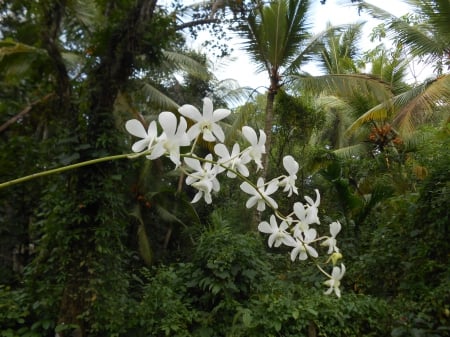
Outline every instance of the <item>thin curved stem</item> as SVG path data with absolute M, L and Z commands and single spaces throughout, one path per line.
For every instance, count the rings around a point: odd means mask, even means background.
M 24 182 L 41 177 L 54 174 L 59 173 L 78 168 L 103 162 L 127 158 L 132 158 L 137 157 L 135 153 L 131 154 L 124 154 L 116 155 L 94 159 L 61 167 L 49 170 L 36 173 L 15 179 L 1 183 L 0 184 L 0 189 Z M 143 152 L 144 155 L 147 152 Z

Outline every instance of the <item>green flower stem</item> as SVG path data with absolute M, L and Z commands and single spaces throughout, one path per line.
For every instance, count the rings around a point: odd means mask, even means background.
M 10 186 L 28 181 L 33 179 L 63 172 L 81 167 L 95 164 L 103 162 L 121 159 L 128 158 L 134 158 L 142 155 L 147 153 L 143 152 L 144 153 L 138 155 L 134 153 L 130 154 L 125 154 L 109 156 L 95 159 L 82 162 L 61 167 L 49 170 L 36 173 L 26 176 L 12 180 L 6 182 L 0 183 L 0 189 L 5 188 Z

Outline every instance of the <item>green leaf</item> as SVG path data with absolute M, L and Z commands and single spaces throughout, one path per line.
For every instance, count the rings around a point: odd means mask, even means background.
M 252 316 L 250 310 L 245 310 L 242 316 L 243 323 L 246 327 L 250 327 L 252 322 Z

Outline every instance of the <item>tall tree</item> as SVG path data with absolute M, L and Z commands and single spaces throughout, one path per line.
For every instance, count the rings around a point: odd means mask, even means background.
M 448 117 L 448 103 L 450 99 L 450 76 L 448 72 L 450 65 L 450 30 L 448 22 L 450 22 L 450 3 L 446 0 L 428 0 L 424 1 L 408 0 L 406 4 L 409 4 L 416 15 L 412 15 L 399 18 L 377 7 L 367 3 L 360 4 L 361 8 L 376 17 L 384 20 L 384 25 L 394 42 L 407 49 L 413 57 L 417 57 L 435 69 L 437 76 L 415 86 L 411 89 L 395 96 L 389 101 L 375 107 L 359 118 L 350 128 L 353 129 L 370 120 L 390 117 L 394 126 L 405 135 L 412 132 L 416 126 L 434 115 Z
M 264 131 L 266 135 L 266 155 L 263 163 L 264 169 L 268 170 L 272 132 L 274 121 L 274 100 L 279 89 L 288 79 L 289 75 L 298 70 L 310 57 L 319 41 L 318 37 L 311 37 L 308 31 L 310 27 L 307 16 L 310 5 L 310 0 L 282 0 L 259 5 L 250 15 L 247 24 L 241 27 L 241 34 L 246 40 L 244 48 L 251 58 L 256 62 L 258 71 L 266 71 L 269 77 L 269 85 L 267 95 L 267 103 L 265 113 L 265 122 Z
M 15 106 L 1 104 L 1 135 L 7 142 L 1 142 L 2 160 L 13 163 L 1 168 L 7 178 L 85 160 L 89 160 L 128 151 L 128 140 L 124 135 L 120 116 L 143 118 L 130 104 L 117 114 L 128 93 L 147 88 L 143 101 L 150 97 L 156 107 L 176 108 L 176 101 L 155 94 L 168 83 L 163 81 L 177 69 L 200 69 L 198 63 L 177 53 L 184 48 L 184 40 L 177 30 L 214 21 L 207 19 L 181 26 L 156 0 L 124 1 L 120 3 L 100 1 L 47 1 L 38 2 L 30 1 L 1 4 L 3 40 L 0 44 L 1 84 L 6 90 L 1 93 L 10 103 L 16 99 Z M 30 182 L 31 198 L 23 198 L 23 193 L 2 191 L 2 208 L 0 218 L 15 222 L 14 202 L 27 211 L 21 225 L 30 232 L 30 243 L 37 245 L 37 253 L 33 256 L 23 280 L 29 296 L 28 305 L 33 308 L 27 317 L 30 321 L 47 320 L 54 323 L 45 325 L 47 330 L 58 324 L 58 329 L 75 327 L 79 336 L 107 334 L 112 331 L 117 332 L 125 315 L 119 304 L 126 298 L 128 274 L 125 263 L 131 254 L 126 251 L 131 219 L 126 210 L 136 202 L 133 187 L 136 172 L 132 164 L 115 161 L 82 168 L 53 178 Z M 151 85 L 143 81 L 150 74 L 159 74 Z M 13 149 L 7 145 L 9 141 L 16 145 Z M 2 220 L 2 230 L 8 226 Z M 22 168 L 14 172 L 13 166 Z M 26 30 L 21 24 L 26 21 Z

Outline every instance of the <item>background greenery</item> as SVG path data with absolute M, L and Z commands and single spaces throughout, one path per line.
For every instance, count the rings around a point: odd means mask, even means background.
M 276 1 L 270 6 L 257 1 L 214 2 L 188 8 L 181 3 L 165 7 L 153 0 L 120 1 L 25 0 L 1 2 L 0 63 L 0 182 L 69 164 L 129 152 L 133 140 L 123 128 L 125 121 L 134 117 L 148 124 L 161 110 L 177 111 L 178 105 L 188 103 L 201 107 L 203 97 L 212 96 L 215 107 L 233 106 L 233 113 L 223 124 L 229 143 L 239 140 L 240 126 L 249 125 L 270 131 L 266 169 L 261 173 L 269 177 L 280 175 L 283 155 L 292 154 L 300 164 L 298 179 L 299 196 L 278 199 L 281 211 L 289 210 L 304 195 L 313 195 L 315 187 L 321 191 L 321 227 L 337 219 L 344 225 L 338 237 L 347 271 L 342 287 L 342 299 L 324 295 L 323 279 L 312 262 L 291 262 L 286 248 L 268 249 L 265 238 L 257 232 L 253 211 L 245 209 L 245 197 L 239 191 L 239 181 L 225 178 L 212 205 L 190 203 L 195 191 L 180 183 L 180 178 L 165 158 L 151 162 L 143 158 L 106 162 L 0 189 L 0 336 L 361 336 L 450 336 L 449 210 L 450 206 L 450 119 L 449 32 L 450 8 L 449 0 L 408 1 L 413 11 L 400 19 L 360 0 L 352 10 L 363 10 L 381 19 L 372 36 L 381 43 L 368 52 L 359 48 L 362 24 L 328 28 L 322 33 L 312 37 L 306 17 L 312 1 Z M 234 31 L 249 38 L 245 49 L 268 75 L 267 95 L 257 94 L 230 81 L 218 81 L 210 69 L 208 54 L 227 55 L 227 33 Z M 426 81 L 407 82 L 408 64 L 413 60 L 425 62 L 436 72 Z M 187 41 L 205 29 L 212 35 L 204 54 L 189 49 Z M 301 68 L 313 59 L 323 71 L 323 76 L 310 76 Z M 270 32 L 279 31 L 287 48 L 276 49 Z M 213 145 L 201 142 L 200 147 L 205 153 Z M 274 20 L 272 10 L 283 14 Z

